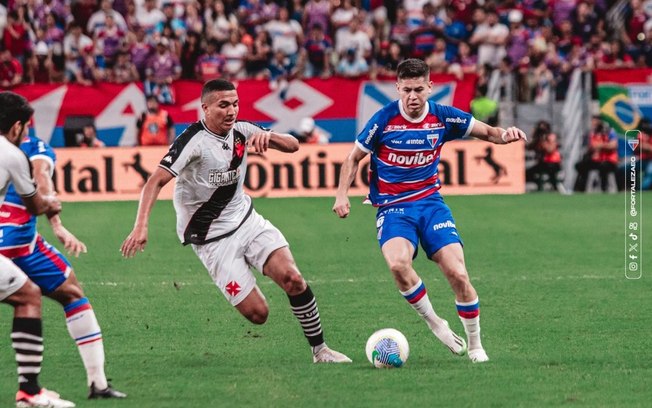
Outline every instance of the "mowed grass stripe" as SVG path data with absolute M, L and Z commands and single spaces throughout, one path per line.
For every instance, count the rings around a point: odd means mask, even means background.
M 375 210 L 352 198 L 352 216 L 341 221 L 331 213 L 332 199 L 256 199 L 256 209 L 284 231 L 298 264 L 317 295 L 327 341 L 331 346 L 348 354 L 355 362 L 347 366 L 313 366 L 307 344 L 281 290 L 262 277 L 258 279 L 272 309 L 267 325 L 252 326 L 226 303 L 189 247 L 181 247 L 176 237 L 174 212 L 170 202 L 157 203 L 150 224 L 150 241 L 145 252 L 130 260 L 120 258 L 119 246 L 132 227 L 137 203 L 65 203 L 63 217 L 65 224 L 89 245 L 89 253 L 71 260 L 99 318 L 104 334 L 107 356 L 107 372 L 118 388 L 130 394 L 126 401 L 87 401 L 84 373 L 77 351 L 66 330 L 60 307 L 47 300 L 44 307 L 46 346 L 42 383 L 84 407 L 274 407 L 515 406 L 647 406 L 651 397 L 648 331 L 652 321 L 648 296 L 652 288 L 646 266 L 641 281 L 624 280 L 624 197 L 620 195 L 532 195 L 518 196 L 447 197 L 464 243 L 467 265 L 481 300 L 483 339 L 492 362 L 480 367 L 453 355 L 433 337 L 397 291 L 375 242 Z M 411 344 L 411 357 L 401 370 L 373 370 L 364 357 L 364 345 L 369 334 L 383 326 L 401 329 Z M 414 265 L 424 280 L 437 311 L 460 333 L 462 328 L 456 316 L 452 293 L 437 268 L 420 253 Z M 12 406 L 16 387 L 15 364 L 9 342 L 12 309 L 3 305 L 0 314 L 0 407 Z M 644 213 L 652 214 L 649 194 L 643 195 Z M 45 238 L 54 243 L 46 225 L 42 225 Z M 652 236 L 648 226 L 644 236 Z

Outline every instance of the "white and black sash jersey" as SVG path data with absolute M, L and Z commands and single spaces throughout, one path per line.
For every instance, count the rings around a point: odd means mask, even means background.
M 251 198 L 244 193 L 243 186 L 246 173 L 247 139 L 256 133 L 267 130 L 255 124 L 245 121 L 237 121 L 232 129 L 224 136 L 216 134 L 207 129 L 203 121 L 198 121 L 187 127 L 176 139 L 159 165 L 176 177 L 176 183 L 173 201 L 177 216 L 177 234 L 184 245 L 193 244 L 203 244 L 220 239 L 235 232 L 252 211 Z

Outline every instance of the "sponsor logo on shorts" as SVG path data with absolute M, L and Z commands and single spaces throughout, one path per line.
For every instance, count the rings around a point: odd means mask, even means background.
M 382 227 L 382 226 L 384 222 L 384 215 L 380 215 L 382 216 L 378 217 L 376 224 L 377 229 L 378 228 Z
M 452 221 L 448 220 L 447 221 L 433 225 L 433 230 L 435 231 L 446 228 L 456 228 L 455 224 Z

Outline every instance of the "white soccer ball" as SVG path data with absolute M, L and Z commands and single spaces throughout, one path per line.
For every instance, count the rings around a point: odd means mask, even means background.
M 407 360 L 409 355 L 409 344 L 405 336 L 398 330 L 390 328 L 386 328 L 374 332 L 369 338 L 366 344 L 366 354 L 368 359 L 373 366 L 377 368 L 397 368 L 403 366 Z

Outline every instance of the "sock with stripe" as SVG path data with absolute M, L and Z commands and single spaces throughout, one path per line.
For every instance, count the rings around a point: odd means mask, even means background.
M 458 314 L 466 332 L 468 341 L 468 346 L 469 350 L 479 349 L 483 349 L 480 338 L 480 327 L 479 316 L 480 312 L 479 307 L 479 300 L 477 297 L 473 301 L 467 302 L 456 301 L 456 305 Z
M 313 353 L 317 353 L 325 344 L 316 299 L 308 285 L 305 291 L 300 294 L 292 296 L 288 295 L 292 311 L 295 316 L 299 321 L 303 330 L 304 334 L 313 350 Z
M 16 359 L 18 367 L 19 385 L 19 390 L 30 395 L 36 395 L 41 391 L 41 387 L 38 382 L 38 376 L 41 370 L 41 366 L 43 357 L 43 351 L 42 322 L 40 318 L 14 318 L 11 336 L 12 344 L 16 354 Z
M 448 328 L 445 322 L 436 313 L 430 301 L 424 284 L 420 278 L 419 281 L 411 288 L 406 291 L 400 291 L 401 295 L 405 298 L 412 307 L 424 320 L 430 329 L 437 334 L 441 329 Z
M 89 387 L 93 382 L 97 390 L 102 390 L 107 389 L 108 385 L 104 370 L 104 366 L 105 358 L 101 330 L 88 299 L 84 297 L 64 307 L 64 311 L 66 316 L 66 321 L 69 333 L 76 343 L 87 373 L 87 380 Z

